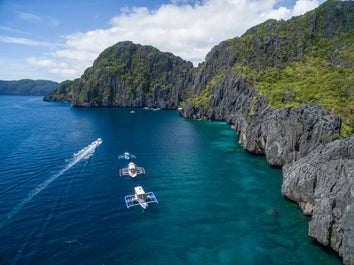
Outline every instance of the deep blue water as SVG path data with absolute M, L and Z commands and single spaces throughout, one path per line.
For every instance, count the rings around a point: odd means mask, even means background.
M 304 217 L 297 207 L 283 198 L 280 193 L 281 181 L 281 171 L 269 167 L 264 157 L 252 157 L 240 148 L 237 137 L 226 123 L 183 120 L 176 111 L 159 111 L 136 109 L 134 114 L 130 113 L 131 109 L 93 109 L 73 108 L 69 105 L 43 102 L 40 97 L 22 97 L 0 96 L 0 264 L 152 264 L 156 265 L 175 264 L 284 264 L 327 265 L 341 264 L 338 259 L 312 243 L 307 234 L 308 218 Z M 159 205 L 151 205 L 147 210 L 137 207 L 126 209 L 123 197 L 132 193 L 135 185 L 142 185 L 145 190 L 154 192 L 159 201 Z M 147 174 L 133 179 L 119 176 L 118 170 L 128 163 L 117 159 L 125 150 L 137 155 L 136 164 L 145 167 Z M 96 148 L 90 144 L 100 137 L 104 141 Z

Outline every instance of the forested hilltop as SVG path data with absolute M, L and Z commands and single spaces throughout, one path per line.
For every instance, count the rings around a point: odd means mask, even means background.
M 243 36 L 222 42 L 211 50 L 207 57 L 206 62 L 199 68 L 200 76 L 204 76 L 204 81 L 196 78 L 193 85 L 194 96 L 188 99 L 188 103 L 203 106 L 205 112 L 200 115 L 219 118 L 215 111 L 216 106 L 210 103 L 218 98 L 217 87 L 233 75 L 238 75 L 246 82 L 246 86 L 254 89 L 261 95 L 267 99 L 269 105 L 273 108 L 296 107 L 305 104 L 309 105 L 320 104 L 323 109 L 330 109 L 342 118 L 342 133 L 352 136 L 354 125 L 354 30 L 354 3 L 350 1 L 327 1 L 318 8 L 303 15 L 286 21 L 269 20 L 248 30 Z M 255 108 L 257 98 L 251 108 Z
M 192 63 L 186 61 L 170 53 L 164 53 L 151 46 L 144 46 L 127 41 L 112 46 L 101 53 L 94 63 L 92 67 L 88 68 L 80 78 L 73 81 L 65 81 L 59 84 L 55 92 L 45 98 L 45 100 L 62 101 L 71 101 L 73 106 L 94 107 L 116 107 L 120 106 L 127 107 L 159 107 L 165 109 L 177 109 L 179 103 L 187 96 L 182 94 L 187 92 L 192 80 L 192 73 L 193 67 Z
M 1 81 L 0 79 L 0 95 L 14 95 L 35 96 L 45 96 L 53 92 L 57 86 L 58 84 L 57 82 L 46 80 L 41 80 L 21 79 L 23 80 L 9 81 Z

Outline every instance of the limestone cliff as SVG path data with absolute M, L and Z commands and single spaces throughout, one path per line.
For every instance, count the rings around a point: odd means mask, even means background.
M 354 147 L 354 137 L 346 139 L 334 141 L 325 145 L 320 145 L 306 156 L 294 162 L 286 164 L 283 168 L 283 177 L 282 194 L 291 200 L 295 201 L 305 213 L 313 216 L 309 225 L 309 235 L 317 239 L 320 243 L 333 249 L 343 258 L 344 264 L 354 264 Z
M 317 9 L 302 17 L 294 18 L 290 21 L 277 23 L 273 21 L 268 21 L 250 30 L 241 38 L 226 41 L 213 48 L 208 55 L 205 62 L 196 74 L 192 87 L 192 95 L 185 103 L 180 112 L 182 116 L 195 119 L 224 120 L 232 124 L 239 135 L 240 144 L 250 153 L 258 155 L 265 155 L 270 165 L 283 168 L 284 182 L 282 188 L 283 195 L 298 204 L 305 214 L 313 216 L 309 226 L 309 235 L 323 245 L 331 248 L 339 254 L 345 265 L 354 264 L 354 187 L 354 138 L 341 138 L 342 119 L 323 104 L 324 100 L 317 100 L 313 97 L 306 103 L 301 101 L 301 95 L 315 95 L 318 91 L 314 89 L 316 81 L 301 90 L 289 83 L 279 82 L 284 72 L 289 76 L 288 82 L 298 82 L 291 78 L 290 64 L 300 71 L 300 66 L 308 60 L 316 61 L 322 54 L 326 54 L 321 63 L 335 65 L 337 69 L 348 69 L 352 72 L 343 77 L 350 85 L 349 92 L 353 89 L 352 74 L 354 63 L 352 56 L 338 60 L 331 57 L 337 47 L 346 45 L 339 36 L 349 34 L 353 37 L 354 9 L 354 2 L 329 1 Z M 328 47 L 322 51 L 314 50 L 312 44 L 321 39 L 321 43 L 328 42 Z M 342 109 L 352 109 L 354 105 L 353 92 L 346 95 L 348 100 Z M 291 33 L 294 26 L 296 34 Z M 329 78 L 326 83 L 334 81 Z M 349 44 L 349 50 L 354 51 Z M 303 76 L 304 81 L 309 77 Z
M 151 107 L 166 109 L 176 109 L 179 103 L 186 95 L 183 94 L 191 81 L 193 65 L 170 53 L 164 53 L 151 46 L 144 46 L 127 41 L 125 41 L 108 48 L 95 60 L 93 66 L 87 69 L 84 74 L 80 78 L 73 81 L 66 81 L 59 85 L 56 91 L 44 99 L 51 101 L 70 101 L 74 107 Z

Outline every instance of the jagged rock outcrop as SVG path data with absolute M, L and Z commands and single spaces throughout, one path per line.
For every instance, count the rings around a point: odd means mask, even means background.
M 262 152 L 266 155 L 268 163 L 273 166 L 279 167 L 298 159 L 308 154 L 316 147 L 320 144 L 330 142 L 334 136 L 339 134 L 341 122 L 339 118 L 331 112 L 324 112 L 320 106 L 301 106 L 297 108 L 289 107 L 290 108 L 272 110 L 267 108 L 259 113 L 256 111 L 254 116 L 250 120 L 249 124 L 244 126 L 241 130 L 240 137 L 240 142 L 243 147 L 253 153 L 258 153 Z
M 305 156 L 295 162 L 286 164 L 283 168 L 283 175 L 282 194 L 291 200 L 297 203 L 304 213 L 312 216 L 309 226 L 309 235 L 325 246 L 330 247 L 336 251 L 343 259 L 344 264 L 353 264 L 354 260 L 354 170 L 354 137 L 345 139 L 334 141 L 325 145 L 320 145 Z
M 292 107 L 277 109 L 273 109 L 269 107 L 265 98 L 257 93 L 252 87 L 250 81 L 242 79 L 240 74 L 233 75 L 230 72 L 224 82 L 219 82 L 214 92 L 207 110 L 200 106 L 197 108 L 189 104 L 180 110 L 181 116 L 197 119 L 224 120 L 234 125 L 236 131 L 240 136 L 239 141 L 243 148 L 249 152 L 256 155 L 266 155 L 269 164 L 276 167 L 281 167 L 285 164 L 298 159 L 306 155 L 314 149 L 320 144 L 328 143 L 340 133 L 341 119 L 330 111 L 324 111 L 319 105 L 309 106 L 305 105 L 297 108 Z
M 95 60 L 92 67 L 88 68 L 80 78 L 73 81 L 66 81 L 61 84 L 54 93 L 45 98 L 45 100 L 71 101 L 72 105 L 76 107 L 150 107 L 166 109 L 177 109 L 178 105 L 186 96 L 184 93 L 188 88 L 192 78 L 192 72 L 193 66 L 191 62 L 188 62 L 170 53 L 164 53 L 151 46 L 144 46 L 127 41 L 116 44 L 102 52 L 99 57 Z

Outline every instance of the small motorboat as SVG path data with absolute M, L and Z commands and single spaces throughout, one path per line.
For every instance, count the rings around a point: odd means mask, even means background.
M 101 138 L 97 138 L 96 141 L 95 140 L 92 144 L 96 146 L 100 145 L 103 141 L 102 140 Z
M 124 197 L 127 208 L 128 208 L 139 205 L 144 209 L 146 209 L 150 203 L 158 203 L 158 201 L 156 197 L 153 192 L 145 192 L 141 186 L 136 186 L 134 189 L 134 194 L 130 195 L 127 195 Z
M 146 172 L 144 168 L 142 167 L 137 167 L 135 163 L 131 162 L 130 161 L 127 168 L 123 168 L 119 170 L 120 177 L 121 176 L 128 175 L 134 178 L 139 174 L 146 174 Z

